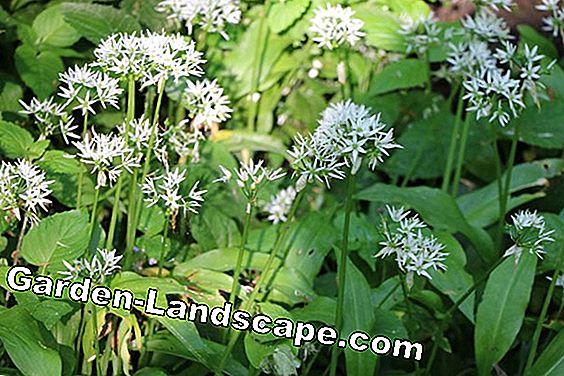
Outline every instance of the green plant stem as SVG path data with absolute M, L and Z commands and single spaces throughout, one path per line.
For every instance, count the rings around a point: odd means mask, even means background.
M 142 174 L 140 182 L 143 183 L 148 175 L 152 151 L 156 138 L 157 129 L 160 109 L 164 92 L 164 86 L 165 82 L 159 83 L 157 102 L 154 110 L 151 128 L 151 133 L 144 159 Z M 133 251 L 135 231 L 140 219 L 140 210 L 134 210 L 134 214 L 130 213 L 132 219 L 130 223 L 128 219 L 128 238 L 126 242 L 126 246 L 124 266 L 126 270 L 130 268 L 133 260 Z M 142 199 L 140 196 L 136 201 L 134 195 L 132 198 L 131 194 L 135 195 L 136 187 L 135 184 L 134 192 L 130 192 L 130 200 L 135 200 L 137 204 L 133 204 L 135 208 L 140 208 Z
M 163 232 L 163 239 L 162 246 L 160 251 L 159 260 L 158 273 L 158 277 L 162 277 L 162 274 L 165 256 L 167 252 L 168 244 L 168 238 L 167 240 L 169 225 L 170 227 L 169 220 L 169 216 L 167 215 L 166 214 Z
M 464 163 L 466 146 L 467 146 L 467 141 L 470 125 L 470 121 L 471 117 L 468 113 L 464 121 L 462 130 L 460 143 L 459 148 L 458 158 L 452 185 L 452 194 L 455 198 L 458 192 L 462 171 Z
M 507 164 L 505 175 L 505 181 L 503 185 L 502 193 L 500 197 L 499 208 L 499 218 L 498 233 L 497 231 L 499 245 L 501 246 L 505 222 L 505 218 L 507 211 L 508 202 L 511 190 L 512 173 L 516 155 L 516 151 L 519 138 L 518 128 L 515 126 L 514 133 L 512 139 L 511 147 L 509 157 Z
M 348 261 L 348 245 L 349 239 L 350 221 L 353 201 L 354 183 L 355 176 L 349 172 L 347 176 L 345 207 L 345 212 L 340 259 L 337 272 L 337 281 L 338 290 L 335 321 L 336 330 L 341 330 L 344 322 L 343 317 L 346 274 L 346 265 Z M 335 376 L 337 371 L 337 362 L 340 351 L 336 346 L 332 348 L 331 359 L 330 375 Z
M 405 276 L 400 270 L 400 276 L 402 291 L 405 303 L 406 303 L 407 313 L 410 318 L 414 317 L 413 316 L 412 308 L 411 306 L 411 302 L 409 301 L 409 297 L 407 285 Z
M 97 375 L 100 376 L 102 375 L 101 367 L 99 359 L 99 354 L 98 331 L 97 310 L 96 305 L 92 304 L 92 308 L 93 332 L 93 336 L 95 355 L 95 364 Z
M 83 166 L 81 166 L 79 173 L 78 179 L 77 194 L 76 209 L 80 209 L 81 205 L 82 193 L 82 188 L 84 175 Z M 84 140 L 85 137 L 87 132 L 88 114 L 87 112 L 84 116 L 83 120 L 83 124 L 82 139 Z
M 27 215 L 24 215 L 24 219 L 18 237 L 15 250 L 14 249 L 13 255 L 14 253 L 13 260 L 13 265 L 17 265 L 19 260 L 19 252 L 20 252 L 28 222 L 28 218 Z
M 530 352 L 529 352 L 525 368 L 523 375 L 527 375 L 534 361 L 542 329 L 550 303 L 551 302 L 557 278 L 559 274 L 559 270 L 555 270 L 553 273 L 551 282 L 548 289 L 541 311 L 539 318 L 536 325 L 534 333 L 532 339 Z
M 112 212 L 106 243 L 106 249 L 112 249 L 116 226 L 119 213 L 119 207 L 124 177 L 125 173 L 121 173 L 118 179 L 114 196 L 114 202 Z M 128 82 L 128 90 L 127 113 L 125 125 L 125 135 L 124 135 L 126 143 L 129 141 L 130 124 L 134 116 L 135 96 L 135 81 L 130 78 Z
M 239 280 L 241 272 L 242 266 L 242 262 L 245 251 L 246 244 L 248 239 L 250 224 L 253 212 L 253 207 L 249 201 L 250 209 L 246 214 L 241 241 L 239 248 L 238 253 L 236 264 L 234 271 L 231 291 L 229 297 L 229 302 L 233 304 L 238 293 L 239 289 Z
M 457 106 L 453 131 L 450 142 L 445 170 L 443 175 L 443 179 L 441 188 L 444 193 L 448 192 L 449 188 L 454 159 L 455 152 L 460 130 L 460 126 L 462 122 L 462 113 L 464 106 L 463 95 L 464 97 L 464 91 L 461 87 L 460 91 Z
M 434 332 L 433 336 L 434 340 L 433 346 L 429 360 L 426 366 L 424 375 L 430 375 L 431 369 L 435 359 L 438 348 L 438 343 L 437 339 L 440 333 L 441 337 L 445 329 L 443 329 L 445 323 L 451 319 L 453 315 L 460 306 L 481 284 L 485 282 L 493 270 L 495 270 L 506 258 L 501 257 L 457 300 L 455 302 L 445 314 L 438 324 L 438 329 Z
M 96 219 L 96 214 L 98 205 L 99 195 L 100 191 L 99 188 L 96 188 L 95 191 L 94 199 L 92 209 L 90 221 L 89 232 L 89 238 L 91 241 L 92 237 Z
M 283 225 L 263 270 L 263 272 L 245 304 L 239 309 L 241 310 L 249 312 L 262 286 L 267 279 L 266 277 L 269 273 L 278 252 L 285 240 L 291 223 L 295 216 L 298 207 L 305 192 L 302 189 L 298 194 L 292 205 L 286 221 Z M 239 337 L 240 332 L 235 332 L 235 334 L 230 337 L 225 350 L 218 366 L 215 372 L 215 375 L 221 375 L 229 356 L 231 353 Z
M 254 58 L 254 64 L 252 70 L 252 85 L 250 95 L 251 103 L 251 107 L 247 121 L 247 129 L 252 133 L 255 129 L 256 121 L 260 100 L 253 100 L 253 95 L 258 92 L 265 50 L 266 50 L 266 45 L 269 35 L 269 29 L 266 25 L 266 21 L 271 5 L 271 0 L 266 0 L 264 4 L 264 14 L 259 19 L 259 28 L 258 33 L 259 43 Z
M 430 55 L 428 50 L 427 50 L 424 55 L 424 60 L 428 70 L 427 72 L 426 83 L 426 88 L 425 92 L 426 94 L 430 94 L 432 90 L 432 85 L 431 68 Z

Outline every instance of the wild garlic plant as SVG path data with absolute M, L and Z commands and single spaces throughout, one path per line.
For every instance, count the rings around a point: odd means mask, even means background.
M 509 235 L 514 243 L 511 247 L 506 250 L 503 256 L 505 257 L 514 256 L 515 260 L 515 264 L 517 264 L 523 252 L 527 252 L 535 255 L 541 259 L 545 251 L 545 247 L 547 243 L 555 242 L 551 236 L 556 231 L 547 229 L 544 218 L 535 211 L 531 212 L 528 210 L 524 210 L 512 215 L 512 224 L 506 224 L 506 231 Z
M 374 256 L 384 258 L 391 255 L 394 256 L 399 269 L 406 274 L 405 281 L 407 288 L 410 290 L 414 283 L 414 279 L 415 275 L 422 276 L 432 280 L 429 270 L 447 270 L 444 262 L 449 253 L 445 252 L 445 246 L 439 242 L 434 235 L 428 234 L 427 224 L 420 219 L 417 214 L 413 215 L 402 207 L 398 208 L 391 206 L 386 206 L 387 215 L 382 218 L 381 231 L 385 240 L 379 243 L 383 248 Z
M 542 0 L 540 4 L 536 5 L 536 9 L 543 12 L 548 13 L 543 19 L 544 27 L 543 25 L 543 30 L 551 34 L 555 38 L 560 38 L 562 43 L 564 43 L 564 3 L 560 0 Z
M 115 249 L 111 251 L 98 248 L 97 253 L 93 255 L 91 259 L 85 257 L 73 260 L 72 264 L 65 260 L 62 261 L 67 270 L 57 272 L 65 278 L 63 279 L 76 280 L 82 277 L 87 277 L 92 279 L 96 283 L 104 283 L 105 279 L 117 273 L 121 268 L 119 263 L 123 256 L 117 255 Z

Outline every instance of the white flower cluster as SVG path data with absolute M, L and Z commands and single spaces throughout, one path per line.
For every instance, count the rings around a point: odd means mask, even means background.
M 282 222 L 286 222 L 288 214 L 296 197 L 297 192 L 294 187 L 291 186 L 286 189 L 280 190 L 276 195 L 272 196 L 270 202 L 266 203 L 263 208 L 269 214 L 267 219 L 275 224 Z
M 447 270 L 443 262 L 449 254 L 442 251 L 446 248 L 432 235 L 425 235 L 423 231 L 427 226 L 424 222 L 420 220 L 417 214 L 410 216 L 411 212 L 406 210 L 402 207 L 398 208 L 387 206 L 387 214 L 388 218 L 384 218 L 382 224 L 383 235 L 386 239 L 379 244 L 384 247 L 374 257 L 386 257 L 390 255 L 394 255 L 398 266 L 400 270 L 406 273 L 407 282 L 410 287 L 413 283 L 414 274 L 416 274 L 431 279 L 431 275 L 428 272 L 429 269 L 440 270 L 438 269 Z
M 118 102 L 123 90 L 119 85 L 119 80 L 112 78 L 106 74 L 96 70 L 88 64 L 81 67 L 77 65 L 68 69 L 66 72 L 59 74 L 60 86 L 57 95 L 66 101 L 62 103 L 56 103 L 54 97 L 49 97 L 44 100 L 33 98 L 29 104 L 19 100 L 23 109 L 21 113 L 32 116 L 39 128 L 41 133 L 40 139 L 44 139 L 55 134 L 60 134 L 68 145 L 70 139 L 77 139 L 81 138 L 73 132 L 78 128 L 71 113 L 75 110 L 80 111 L 83 117 L 89 114 L 96 114 L 95 105 L 100 105 L 104 110 L 108 106 L 119 108 Z
M 298 136 L 293 150 L 289 152 L 295 172 L 294 176 L 299 175 L 297 190 L 303 189 L 306 184 L 316 179 L 329 185 L 329 177 L 340 179 L 345 176 L 341 168 L 344 164 L 350 168 L 352 175 L 357 173 L 364 159 L 368 160 L 369 168 L 374 169 L 378 163 L 383 162 L 384 157 L 389 155 L 388 150 L 402 147 L 394 142 L 393 129 L 385 131 L 386 125 L 380 121 L 380 114 L 371 115 L 368 107 L 358 105 L 349 100 L 332 104 L 323 111 L 319 124 L 314 133 L 306 138 Z
M 230 118 L 232 110 L 229 106 L 230 102 L 227 96 L 225 96 L 223 88 L 219 86 L 216 80 L 212 81 L 205 79 L 197 82 L 187 82 L 187 86 L 183 93 L 182 100 L 183 105 L 188 109 L 192 117 L 193 127 L 199 128 L 202 126 L 206 131 L 210 128 L 212 124 L 223 122 Z
M 51 193 L 49 186 L 53 181 L 46 180 L 45 173 L 40 168 L 25 160 L 21 159 L 13 163 L 2 161 L 0 168 L 0 210 L 8 213 L 13 216 L 18 220 L 25 218 L 29 219 L 32 224 L 38 223 L 39 208 L 47 212 L 47 205 L 52 202 L 47 198 Z
M 452 74 L 462 79 L 466 93 L 464 97 L 469 103 L 467 110 L 475 113 L 477 119 L 486 118 L 491 122 L 496 121 L 503 126 L 507 125 L 512 118 L 517 118 L 525 107 L 525 96 L 530 95 L 539 106 L 539 91 L 546 88 L 540 80 L 540 75 L 547 72 L 551 69 L 552 63 L 544 67 L 542 63 L 544 56 L 538 53 L 538 47 L 531 48 L 526 44 L 521 52 L 511 41 L 512 37 L 505 21 L 498 17 L 488 8 L 479 11 L 473 18 L 469 17 L 464 20 L 459 41 L 450 44 L 450 49 L 447 61 L 450 65 L 450 70 Z
M 280 179 L 285 176 L 285 172 L 280 168 L 273 170 L 263 166 L 265 160 L 259 160 L 256 164 L 252 159 L 247 162 L 241 161 L 240 163 L 240 167 L 232 170 L 228 169 L 221 165 L 219 167 L 223 175 L 215 180 L 213 182 L 228 183 L 235 177 L 236 184 L 247 199 L 246 214 L 250 213 L 252 208 L 256 203 L 258 193 L 264 186 L 268 182 L 272 182 Z
M 329 49 L 337 48 L 346 42 L 353 47 L 365 34 L 361 30 L 364 25 L 363 21 L 353 17 L 355 13 L 350 7 L 343 8 L 340 4 L 333 6 L 327 3 L 326 8 L 322 7 L 315 9 L 314 16 L 310 21 L 311 25 L 309 31 L 314 34 L 313 41 L 317 43 L 321 48 L 326 47 Z
M 66 271 L 59 271 L 58 274 L 65 276 L 64 279 L 69 280 L 74 280 L 83 277 L 90 277 L 96 282 L 104 282 L 105 278 L 110 276 L 121 269 L 119 262 L 123 257 L 116 255 L 116 250 L 109 251 L 105 249 L 97 249 L 98 254 L 94 255 L 91 260 L 84 258 L 74 260 L 72 264 L 64 260 L 63 263 L 67 269 Z
M 195 182 L 185 198 L 180 194 L 181 185 L 186 178 L 186 171 L 177 169 L 171 171 L 167 171 L 161 175 L 147 177 L 142 187 L 142 191 L 144 195 L 149 207 L 161 203 L 167 211 L 167 214 L 171 216 L 172 222 L 174 228 L 175 218 L 181 208 L 185 214 L 188 212 L 197 213 L 203 201 L 203 196 L 208 190 L 198 190 L 199 181 Z
M 204 74 L 201 65 L 206 61 L 202 59 L 203 54 L 196 50 L 195 42 L 187 39 L 179 34 L 169 35 L 165 33 L 154 33 L 149 31 L 141 34 L 126 34 L 120 33 L 111 35 L 100 43 L 94 51 L 97 60 L 91 65 L 99 67 L 110 74 L 118 78 L 140 80 L 142 88 L 154 85 L 160 90 L 167 79 L 173 78 L 176 84 L 181 79 L 187 79 Z
M 531 212 L 527 210 L 517 212 L 512 218 L 512 224 L 506 224 L 506 230 L 515 244 L 504 252 L 504 257 L 515 255 L 515 263 L 518 263 L 519 259 L 524 251 L 536 254 L 540 259 L 545 252 L 544 247 L 546 243 L 555 242 L 551 236 L 555 230 L 547 230 L 544 217 L 536 212 Z
M 87 64 L 81 67 L 76 65 L 58 76 L 61 84 L 58 95 L 67 100 L 64 107 L 76 103 L 72 110 L 80 110 L 83 116 L 87 113 L 96 114 L 92 106 L 98 103 L 105 109 L 109 105 L 115 108 L 119 108 L 118 101 L 123 90 L 119 85 L 119 80 L 99 71 L 93 69 Z
M 132 168 L 139 167 L 139 156 L 132 148 L 128 147 L 127 143 L 122 136 L 115 134 L 99 134 L 92 128 L 92 135 L 86 134 L 84 140 L 80 142 L 73 142 L 73 144 L 78 150 L 76 156 L 80 161 L 86 165 L 91 166 L 91 173 L 97 173 L 97 183 L 96 188 L 104 187 L 108 185 L 108 179 L 111 185 L 117 181 L 123 170 L 132 173 Z
M 543 18 L 543 24 L 544 22 L 543 30 L 547 32 L 551 33 L 554 38 L 560 37 L 564 43 L 564 2 L 560 0 L 542 0 L 542 3 L 536 6 L 538 10 L 549 13 L 549 15 Z
M 44 100 L 40 100 L 34 97 L 28 105 L 22 99 L 19 102 L 23 109 L 20 113 L 32 116 L 40 131 L 40 139 L 44 139 L 56 134 L 60 134 L 64 140 L 68 145 L 70 139 L 79 139 L 80 137 L 73 132 L 79 127 L 74 122 L 74 117 L 67 112 L 64 104 L 57 104 L 52 96 Z
M 156 9 L 159 11 L 169 13 L 169 18 L 176 21 L 185 22 L 189 34 L 192 34 L 194 24 L 198 24 L 203 29 L 208 32 L 217 32 L 226 39 L 230 39 L 225 31 L 227 24 L 238 24 L 241 19 L 241 13 L 238 0 L 164 0 L 159 3 Z
M 406 45 L 406 54 L 416 53 L 423 56 L 433 45 L 437 45 L 441 41 L 440 37 L 440 30 L 432 13 L 427 16 L 419 19 L 413 19 L 407 16 L 401 17 L 401 30 L 398 32 L 404 36 Z

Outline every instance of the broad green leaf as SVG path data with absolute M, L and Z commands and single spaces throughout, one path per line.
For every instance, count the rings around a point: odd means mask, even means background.
M 424 61 L 416 59 L 403 59 L 385 66 L 379 73 L 374 76 L 370 85 L 369 93 L 374 96 L 401 89 L 405 89 L 424 86 L 427 81 L 428 73 L 428 67 Z
M 405 44 L 404 37 L 398 32 L 401 28 L 401 24 L 398 17 L 391 12 L 378 8 L 371 4 L 365 3 L 361 3 L 352 7 L 356 12 L 356 16 L 364 22 L 363 30 L 366 34 L 365 39 L 367 44 L 374 47 L 392 51 L 404 52 L 405 48 Z
M 247 333 L 244 338 L 244 342 L 245 352 L 249 361 L 254 368 L 260 369 L 261 364 L 264 359 L 268 356 L 274 353 L 277 346 L 274 344 L 263 343 L 259 342 L 258 338 Z
M 69 23 L 79 34 L 95 44 L 99 43 L 101 39 L 118 32 L 131 33 L 141 29 L 137 21 L 131 16 L 122 10 L 113 7 L 109 5 L 67 2 L 60 5 L 65 21 Z
M 276 33 L 280 33 L 284 31 L 300 18 L 304 13 L 310 4 L 310 0 L 289 0 L 279 3 L 274 3 L 271 8 L 268 15 L 268 25 L 272 32 Z
M 495 363 L 501 360 L 510 348 L 521 327 L 529 301 L 535 274 L 535 269 L 537 262 L 537 256 L 524 251 L 517 265 L 513 256 L 506 259 L 491 273 L 486 284 L 482 299 L 477 309 L 474 339 L 477 366 L 480 376 L 490 375 L 491 370 Z
M 186 321 L 162 317 L 155 319 L 160 322 L 182 345 L 189 353 L 193 354 L 197 361 L 208 366 L 212 366 L 209 361 L 207 347 L 201 338 L 194 323 L 190 321 Z
M 442 232 L 436 232 L 435 235 L 441 244 L 445 245 L 445 251 L 448 255 L 444 263 L 447 267 L 446 271 L 440 271 L 430 270 L 431 279 L 430 283 L 442 293 L 449 297 L 454 303 L 473 286 L 474 281 L 471 275 L 465 269 L 467 260 L 463 249 L 459 243 L 452 235 Z M 474 305 L 475 295 L 473 292 L 459 307 L 463 314 L 474 324 Z
M 217 248 L 223 248 L 240 245 L 240 234 L 235 221 L 224 213 L 219 207 L 208 205 L 202 209 L 198 216 L 193 217 L 191 221 L 191 227 L 192 235 L 198 242 L 201 247 L 206 250 Z
M 21 107 L 19 101 L 23 96 L 23 88 L 16 83 L 11 81 L 5 80 L 4 83 L 0 82 L 0 111 L 5 112 L 15 112 L 19 111 Z
M 60 356 L 57 351 L 49 347 L 46 340 L 41 335 L 40 326 L 23 307 L 16 306 L 0 313 L 0 338 L 6 351 L 17 368 L 26 376 L 45 376 L 60 375 L 62 372 L 62 364 Z
M 132 375 L 135 376 L 168 376 L 168 375 L 163 369 L 150 367 L 144 367 L 139 370 Z
M 137 228 L 144 233 L 146 237 L 150 237 L 159 233 L 163 230 L 165 222 L 165 218 L 163 210 L 156 205 L 149 207 L 143 205 L 141 209 L 140 217 L 139 222 Z
M 28 310 L 35 319 L 43 323 L 47 329 L 51 330 L 66 314 L 72 312 L 73 308 L 69 303 L 62 300 L 56 300 L 48 299 L 36 304 L 32 307 L 28 307 Z
M 545 248 L 546 253 L 544 256 L 540 269 L 544 271 L 555 270 L 560 270 L 564 272 L 564 218 L 558 216 L 552 213 L 541 213 L 545 219 L 547 232 L 551 230 L 555 232 L 551 236 L 554 240 L 554 242 L 546 243 Z
M 316 294 L 313 289 L 312 284 L 299 269 L 284 266 L 278 271 L 272 283 L 272 290 L 270 293 L 270 298 L 274 301 L 280 302 L 291 306 L 302 303 L 311 301 L 315 298 Z
M 32 135 L 27 130 L 15 124 L 0 120 L 0 149 L 7 158 L 29 158 L 33 159 L 37 158 L 42 154 L 49 144 L 49 141 L 45 140 L 34 142 Z
M 167 354 L 187 359 L 194 361 L 198 361 L 199 356 L 191 352 L 192 346 L 187 347 L 183 345 L 182 341 L 170 334 L 159 333 L 148 338 L 147 343 L 147 349 L 152 352 Z M 199 339 L 204 343 L 207 354 L 205 355 L 206 361 L 211 361 L 214 366 L 218 364 L 225 350 L 225 346 L 215 342 L 210 341 L 203 339 Z M 229 375 L 234 376 L 248 376 L 248 370 L 230 356 L 225 368 L 224 372 Z
M 493 182 L 475 191 L 458 197 L 456 201 L 465 217 L 471 225 L 481 227 L 486 227 L 495 223 L 498 219 L 499 215 L 498 200 L 498 191 L 497 182 Z M 564 160 L 558 159 L 547 159 L 529 163 L 521 164 L 514 167 L 511 181 L 511 193 L 515 193 L 526 189 L 537 188 L 543 188 L 549 185 L 548 179 L 552 178 L 561 174 L 564 170 Z M 509 208 L 511 209 L 536 197 L 529 194 L 522 199 L 519 196 L 511 198 Z
M 17 70 L 23 80 L 41 100 L 52 94 L 58 85 L 58 74 L 64 70 L 64 66 L 61 57 L 57 54 L 49 50 L 40 52 L 28 45 L 24 44 L 15 49 L 15 62 Z
M 370 287 L 361 271 L 349 260 L 347 260 L 344 301 L 343 329 L 340 334 L 341 338 L 347 338 L 354 331 L 360 330 L 370 334 L 376 319 L 374 309 L 371 304 Z M 376 366 L 377 360 L 376 356 L 371 352 L 358 352 L 348 348 L 344 350 L 345 354 L 347 375 L 358 376 L 370 375 L 373 374 Z
M 512 121 L 513 125 L 519 128 L 519 137 L 522 142 L 533 145 L 551 149 L 562 149 L 564 146 L 564 127 L 561 126 L 564 121 L 564 98 L 558 97 L 551 101 L 542 101 L 540 109 L 535 106 L 530 106 L 517 118 Z
M 271 152 L 285 155 L 286 151 L 286 147 L 284 145 L 279 139 L 269 135 L 252 133 L 239 130 L 221 130 L 212 137 L 212 141 L 221 142 L 230 152 L 239 152 L 244 149 L 252 151 L 258 151 Z
M 564 330 L 560 330 L 556 336 L 542 352 L 526 376 L 559 376 L 564 374 Z
M 59 47 L 66 47 L 70 46 L 79 40 L 80 36 L 72 26 L 65 22 L 59 6 L 51 6 L 39 14 L 35 19 L 32 26 L 33 30 L 37 36 L 36 43 Z
M 402 339 L 409 338 L 408 332 L 403 323 L 400 317 L 393 312 L 388 310 L 380 309 L 375 309 L 375 316 L 374 325 L 370 333 L 373 335 L 382 335 L 386 336 L 392 340 L 395 338 Z
M 418 212 L 425 221 L 436 229 L 463 233 L 471 242 L 475 249 L 482 257 L 486 262 L 491 262 L 494 258 L 492 241 L 488 234 L 482 229 L 471 225 L 467 222 L 453 198 L 447 194 L 438 189 L 424 186 L 417 187 L 403 188 L 379 183 L 363 190 L 356 195 L 357 199 L 390 204 L 396 203 L 410 206 Z
M 81 170 L 85 171 L 85 170 L 77 159 L 69 156 L 68 154 L 60 150 L 48 150 L 37 162 L 39 166 L 43 169 L 54 173 L 67 174 L 78 174 Z
M 223 249 L 218 249 L 206 252 L 190 260 L 178 265 L 175 270 L 175 274 L 183 275 L 196 268 L 202 268 L 220 271 L 229 271 L 234 269 L 236 264 L 238 249 L 236 248 L 227 248 Z M 244 252 L 242 264 L 244 268 L 248 268 L 256 270 L 262 270 L 268 258 L 268 254 L 260 252 L 251 252 L 247 250 Z M 274 267 L 279 266 L 279 261 L 274 263 Z
M 24 236 L 21 252 L 21 256 L 28 262 L 34 265 L 65 269 L 62 263 L 63 259 L 69 262 L 79 257 L 84 253 L 88 246 L 88 214 L 74 210 L 56 214 L 43 219 Z
M 175 278 L 186 284 L 187 291 L 186 294 L 188 294 L 192 300 L 198 303 L 204 303 L 210 307 L 221 306 L 225 303 L 225 299 L 221 294 L 221 292 L 231 292 L 233 278 L 227 274 L 207 269 L 198 269 L 190 270 L 184 274 L 179 274 L 177 269 L 175 269 Z M 243 290 L 239 294 L 244 295 Z
M 174 279 L 168 278 L 146 277 L 141 276 L 133 272 L 126 271 L 119 274 L 114 277 L 111 283 L 111 289 L 123 289 L 131 291 L 136 298 L 140 298 L 147 299 L 148 289 L 156 289 L 158 292 L 156 302 L 159 307 L 166 307 L 166 294 L 182 294 L 186 293 L 187 289 Z
M 389 310 L 396 304 L 404 300 L 400 280 L 398 276 L 395 276 L 387 279 L 383 282 L 376 288 L 371 290 L 371 300 L 372 304 L 376 309 L 380 309 Z
M 298 308 L 291 311 L 295 320 L 304 321 L 309 321 L 313 322 L 315 321 L 322 322 L 328 325 L 333 325 L 335 321 L 336 303 L 335 299 L 327 297 L 320 296 L 302 308 Z

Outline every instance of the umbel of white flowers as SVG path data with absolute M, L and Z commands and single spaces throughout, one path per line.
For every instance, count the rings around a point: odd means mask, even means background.
M 514 244 L 504 252 L 504 257 L 515 256 L 515 263 L 517 264 L 523 252 L 528 252 L 541 258 L 545 252 L 544 248 L 546 243 L 555 242 L 551 236 L 555 230 L 547 230 L 544 218 L 535 211 L 531 212 L 528 210 L 518 212 L 511 217 L 513 224 L 506 224 L 506 231 L 510 236 Z
M 407 211 L 403 208 L 395 208 L 391 206 L 386 206 L 387 212 L 387 216 L 382 219 L 382 233 L 386 239 L 379 244 L 384 247 L 374 256 L 383 258 L 391 255 L 395 256 L 396 261 L 400 270 L 406 273 L 406 282 L 410 288 L 413 284 L 413 280 L 415 274 L 431 279 L 431 275 L 428 272 L 429 269 L 440 270 L 438 269 L 447 270 L 443 262 L 449 254 L 444 252 L 445 246 L 438 241 L 432 234 L 427 235 L 423 232 L 427 227 L 426 223 L 420 220 L 417 214 L 410 216 L 411 212 Z
M 18 220 L 29 219 L 32 225 L 38 222 L 40 209 L 47 212 L 47 205 L 52 202 L 47 198 L 51 193 L 49 186 L 53 181 L 46 180 L 45 172 L 28 161 L 21 159 L 13 163 L 2 161 L 0 168 L 0 210 L 14 217 Z
M 241 191 L 247 200 L 246 211 L 248 215 L 251 211 L 252 207 L 256 205 L 257 196 L 259 192 L 268 182 L 272 182 L 281 179 L 285 174 L 281 168 L 273 170 L 263 166 L 265 160 L 259 160 L 256 164 L 252 159 L 247 162 L 241 161 L 240 163 L 240 167 L 230 170 L 221 165 L 219 167 L 223 175 L 220 177 L 214 180 L 214 183 L 230 183 L 234 177 L 237 186 Z
M 229 39 L 228 35 L 225 31 L 227 24 L 238 24 L 241 19 L 241 13 L 238 0 L 163 0 L 156 7 L 157 11 L 168 13 L 168 18 L 180 22 L 185 22 L 188 34 L 192 34 L 194 24 L 197 24 L 203 29 L 208 32 L 218 32 L 224 39 Z
M 63 263 L 67 270 L 57 272 L 61 275 L 65 276 L 64 279 L 73 280 L 82 277 L 90 277 L 96 282 L 104 282 L 105 278 L 110 276 L 121 269 L 119 262 L 123 257 L 116 254 L 116 250 L 109 251 L 105 249 L 101 249 L 97 248 L 98 253 L 93 255 L 90 260 L 86 258 L 75 259 L 72 264 L 64 260 Z
M 92 65 L 99 67 L 110 75 L 120 79 L 132 79 L 140 81 L 142 88 L 155 85 L 160 92 L 164 82 L 171 77 L 177 85 L 181 79 L 189 79 L 200 76 L 204 73 L 202 65 L 205 61 L 201 52 L 197 51 L 195 42 L 179 34 L 154 33 L 149 31 L 141 34 L 128 34 L 120 33 L 111 35 L 100 43 L 94 51 L 96 60 Z
M 353 17 L 355 13 L 350 7 L 343 8 L 339 3 L 335 6 L 328 4 L 324 7 L 318 7 L 314 12 L 314 16 L 310 21 L 311 25 L 309 30 L 313 35 L 313 41 L 317 43 L 321 48 L 326 47 L 330 50 L 338 47 L 345 43 L 353 46 L 366 34 L 361 31 L 364 24 L 360 19 Z
M 538 10 L 549 13 L 546 17 L 543 17 L 543 24 L 544 22 L 543 30 L 547 32 L 551 33 L 554 38 L 560 37 L 564 44 L 564 2 L 561 0 L 542 0 L 542 3 L 536 6 Z
M 448 61 L 450 68 L 446 74 L 448 78 L 456 77 L 463 80 L 463 85 L 466 92 L 464 99 L 468 101 L 467 111 L 476 113 L 476 119 L 487 118 L 490 122 L 498 121 L 500 125 L 506 126 L 512 118 L 518 117 L 525 107 L 525 98 L 528 94 L 539 107 L 541 93 L 546 87 L 540 80 L 541 75 L 549 72 L 554 63 L 543 63 L 544 56 L 539 54 L 537 46 L 530 48 L 526 43 L 522 49 L 511 42 L 513 38 L 505 21 L 497 16 L 489 7 L 479 9 L 473 17 L 468 17 L 462 21 L 462 29 L 448 30 L 447 35 L 451 37 L 457 37 L 449 44 Z
M 268 213 L 268 220 L 276 224 L 282 222 L 286 222 L 288 214 L 291 208 L 297 193 L 293 186 L 288 187 L 288 188 L 280 190 L 276 195 L 272 196 L 270 201 L 264 205 L 263 209 Z
M 297 136 L 292 150 L 288 152 L 292 160 L 291 163 L 294 170 L 294 176 L 298 176 L 296 187 L 297 191 L 301 191 L 307 183 L 316 180 L 323 182 L 329 187 L 329 178 L 342 179 L 345 175 L 342 170 L 342 166 L 347 166 L 353 175 L 357 173 L 364 160 L 368 160 L 368 166 L 372 170 L 390 154 L 388 150 L 402 147 L 394 142 L 393 127 L 386 131 L 386 125 L 380 119 L 381 114 L 372 115 L 367 107 L 355 104 L 350 99 L 330 105 L 321 115 L 318 126 L 312 135 L 305 137 Z

